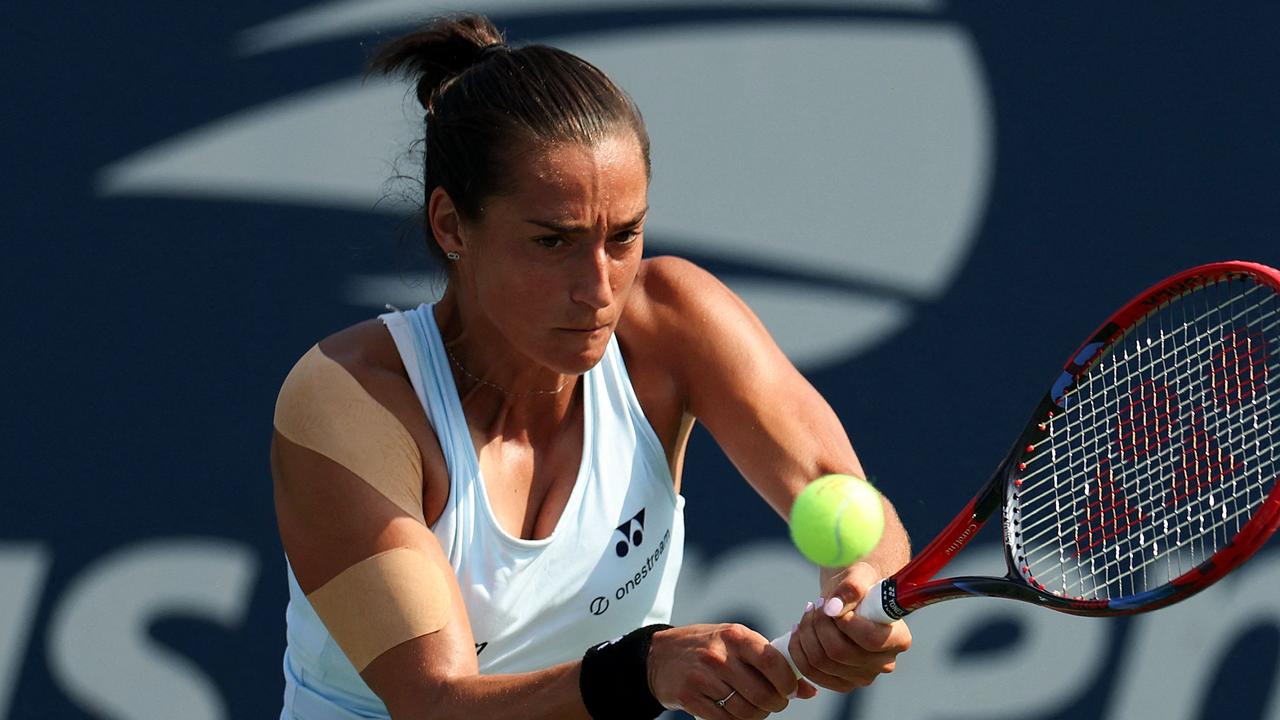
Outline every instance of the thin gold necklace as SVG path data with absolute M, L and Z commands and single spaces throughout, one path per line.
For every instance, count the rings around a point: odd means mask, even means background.
M 455 366 L 468 378 L 477 383 L 494 389 L 508 397 L 519 397 L 531 395 L 551 395 L 558 394 L 572 381 L 572 377 L 565 380 L 560 386 L 553 390 L 534 390 L 522 393 L 512 393 L 498 385 L 478 377 L 467 370 L 446 345 L 442 343 L 447 354 Z M 384 305 L 387 310 L 399 313 L 404 311 L 388 303 Z
M 445 346 L 446 353 L 457 368 L 468 378 L 474 382 L 494 389 L 508 397 L 519 397 L 531 395 L 554 395 L 562 391 L 571 381 L 572 377 L 568 378 L 558 387 L 553 390 L 544 390 L 540 389 L 519 393 L 513 393 L 498 385 L 478 377 L 466 369 L 447 346 Z

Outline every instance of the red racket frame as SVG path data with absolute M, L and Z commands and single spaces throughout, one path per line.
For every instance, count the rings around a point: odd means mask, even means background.
M 987 484 L 944 529 L 913 560 L 881 584 L 884 613 L 895 619 L 934 602 L 965 596 L 988 596 L 1022 600 L 1070 614 L 1093 616 L 1126 615 L 1153 610 L 1187 598 L 1223 577 L 1259 550 L 1280 525 L 1280 482 L 1275 485 L 1266 499 L 1235 537 L 1207 560 L 1165 585 L 1131 596 L 1108 600 L 1079 600 L 1054 595 L 1030 584 L 1018 571 L 1008 542 L 1003 542 L 1008 574 L 1004 577 L 960 577 L 929 581 L 972 540 L 995 512 L 1004 508 L 1029 445 L 1034 445 L 1045 437 L 1044 420 L 1064 408 L 1063 400 L 1081 376 L 1109 350 L 1111 345 L 1163 304 L 1199 286 L 1221 280 L 1248 277 L 1280 293 L 1280 271 L 1261 264 L 1239 261 L 1207 264 L 1178 273 L 1145 290 L 1114 313 L 1070 357 L 1053 389 L 1045 396 L 1010 451 Z

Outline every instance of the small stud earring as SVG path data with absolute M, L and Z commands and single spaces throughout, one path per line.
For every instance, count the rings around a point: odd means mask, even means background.
M 454 251 L 450 251 L 445 253 L 448 260 L 452 261 L 456 261 L 460 259 L 460 254 Z

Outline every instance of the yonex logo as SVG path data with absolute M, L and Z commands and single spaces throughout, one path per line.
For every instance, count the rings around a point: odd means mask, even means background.
M 643 542 L 643 536 L 645 509 L 641 508 L 639 512 L 630 519 L 617 527 L 615 532 L 622 536 L 615 546 L 615 553 L 619 558 L 626 557 L 632 547 L 639 547 Z
M 639 559 L 640 563 L 631 576 L 614 590 L 613 601 L 623 601 L 635 590 L 651 577 L 660 577 L 662 570 L 660 562 L 668 547 L 671 531 L 667 530 L 657 543 L 651 554 Z M 590 601 L 589 610 L 592 615 L 599 616 L 608 611 L 611 604 L 608 596 L 597 596 Z M 619 532 L 627 532 L 623 528 L 632 531 L 632 539 L 640 534 L 637 528 L 643 526 L 643 509 L 636 516 L 619 528 Z M 632 547 L 629 543 L 619 543 L 628 548 Z M 621 556 L 626 554 L 620 549 L 616 551 Z M 641 538 L 635 540 L 634 544 L 638 546 Z

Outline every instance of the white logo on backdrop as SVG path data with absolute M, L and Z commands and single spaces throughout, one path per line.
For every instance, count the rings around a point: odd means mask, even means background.
M 809 368 L 843 361 L 882 340 L 908 322 L 916 305 L 944 292 L 967 256 L 984 206 L 992 172 L 992 122 L 988 93 L 979 61 L 965 29 L 935 17 L 937 3 L 926 0 L 803 2 L 803 8 L 890 10 L 869 21 L 800 15 L 787 19 L 691 20 L 687 23 L 605 30 L 550 40 L 599 64 L 637 99 L 653 137 L 650 250 L 724 259 L 740 270 L 721 275 L 752 306 L 795 362 Z M 413 207 L 387 194 L 386 180 L 404 167 L 404 151 L 419 130 L 421 112 L 403 85 L 351 78 L 294 94 L 220 119 L 136 153 L 103 169 L 99 188 L 106 194 L 242 199 L 406 214 Z M 344 36 L 404 27 L 433 9 L 415 0 L 345 0 L 315 6 L 243 32 L 238 50 L 248 55 Z M 345 294 L 351 302 L 379 309 L 385 301 L 408 307 L 423 299 L 424 287 L 396 275 L 351 277 Z M 661 0 L 588 2 L 478 2 L 475 10 L 492 13 L 544 14 L 668 8 Z M 788 8 L 787 2 L 765 4 L 711 0 L 698 4 L 710 8 Z

